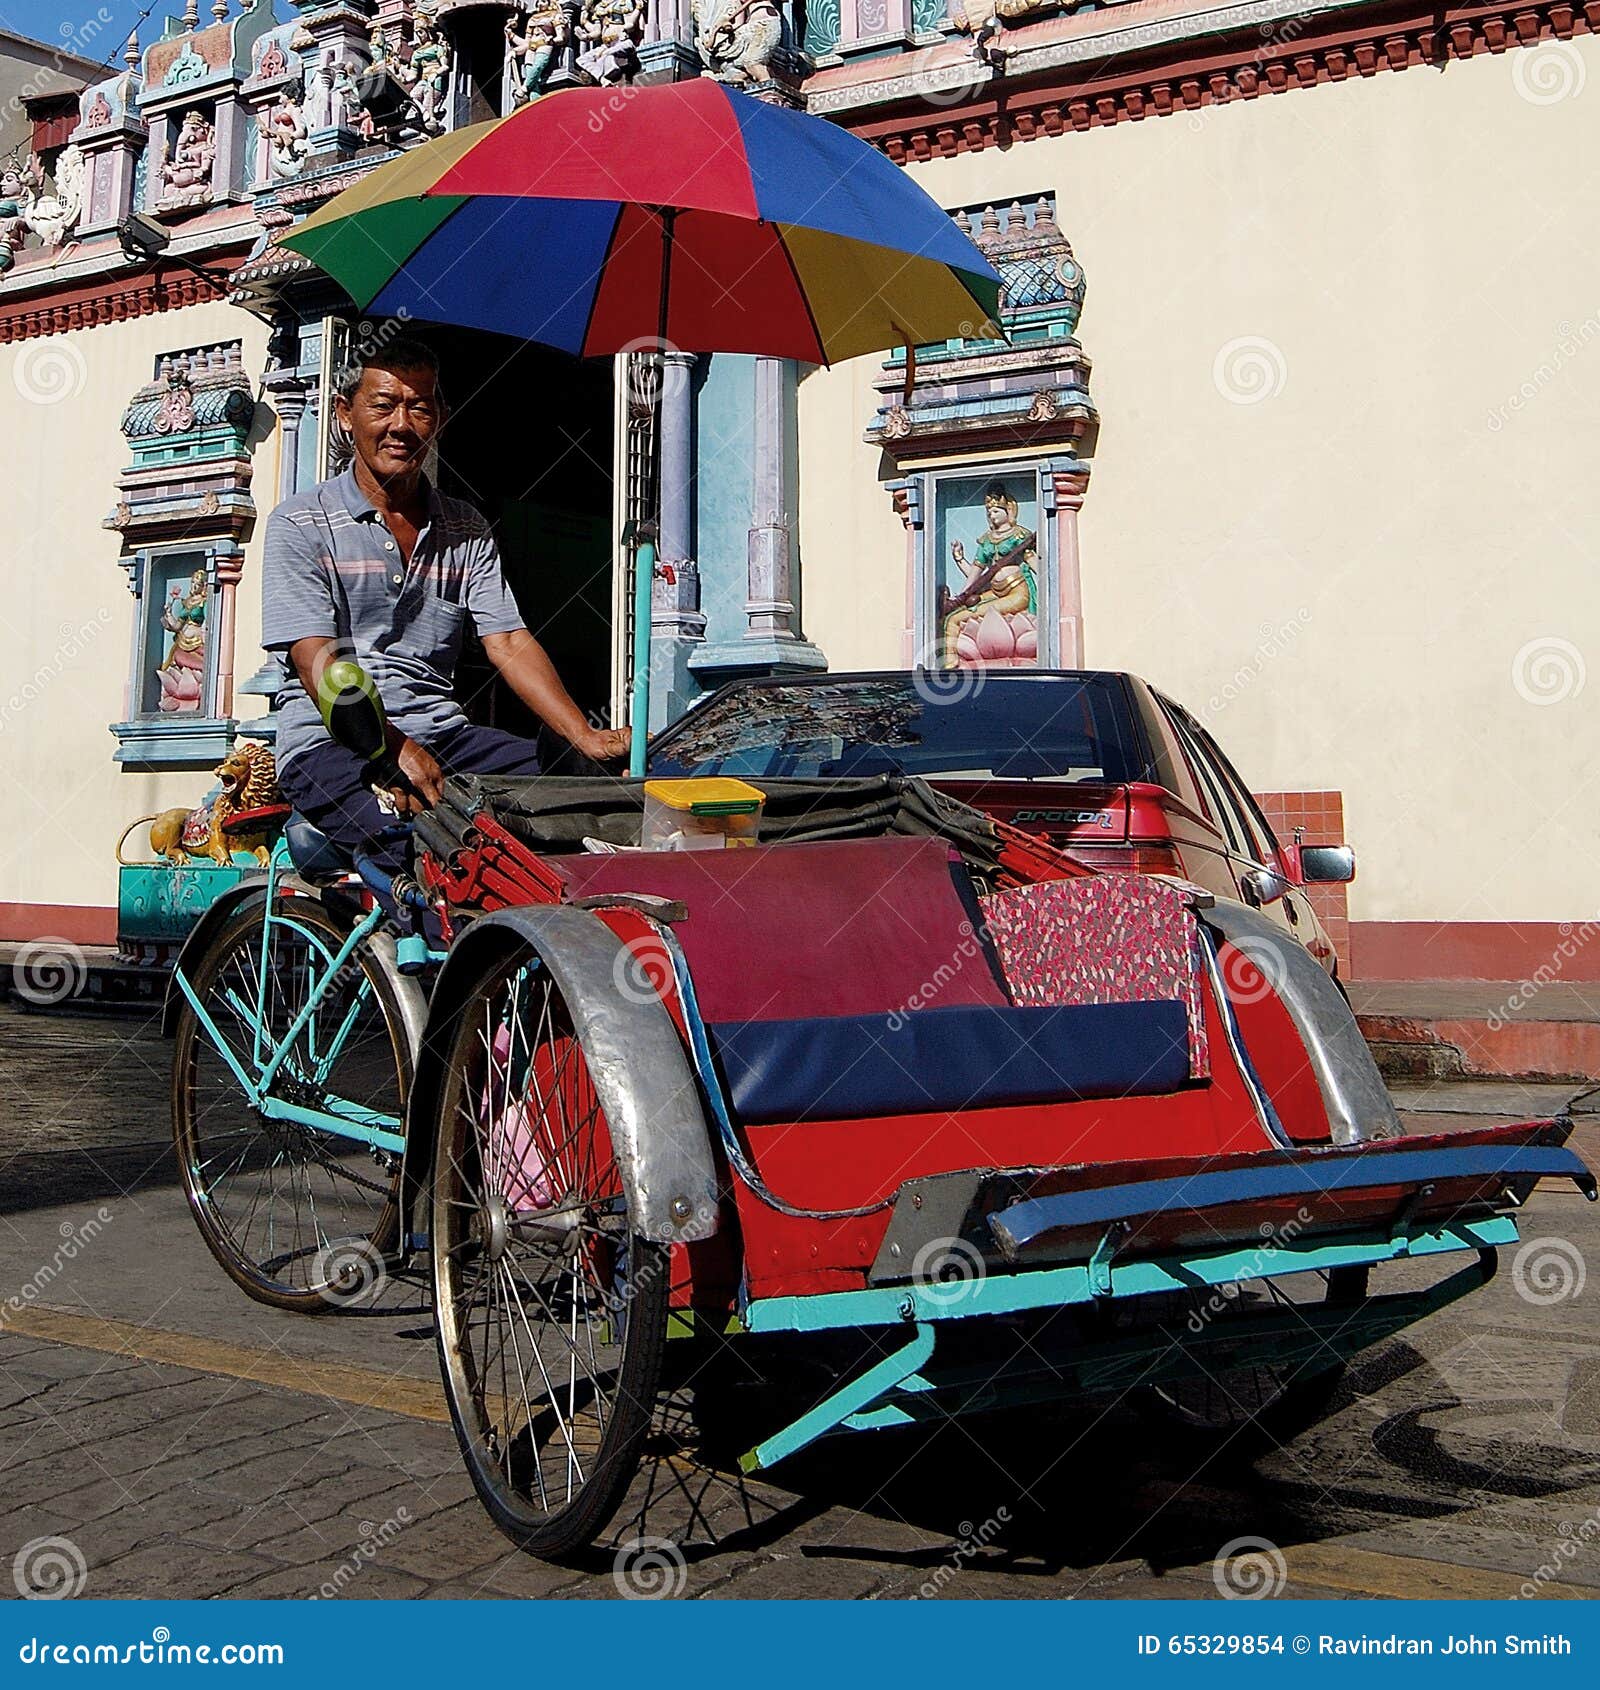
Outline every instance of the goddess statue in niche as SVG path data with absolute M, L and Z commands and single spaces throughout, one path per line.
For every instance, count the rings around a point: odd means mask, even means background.
M 161 689 L 159 708 L 161 712 L 197 712 L 200 708 L 204 682 L 207 579 L 204 568 L 192 573 L 186 591 L 177 582 L 171 587 L 169 599 L 161 617 L 161 626 L 173 635 L 171 645 L 156 671 Z
M 1036 535 L 1018 522 L 1019 504 L 998 481 L 985 488 L 983 496 L 987 528 L 976 541 L 971 561 L 961 540 L 951 543 L 951 558 L 966 580 L 961 591 L 954 594 L 942 583 L 937 591 L 943 667 L 996 666 L 1031 666 L 1038 661 L 1037 611 L 1038 607 Z

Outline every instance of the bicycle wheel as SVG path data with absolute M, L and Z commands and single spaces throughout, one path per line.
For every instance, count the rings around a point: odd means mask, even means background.
M 203 1240 L 231 1279 L 257 1301 L 290 1311 L 315 1312 L 349 1303 L 381 1277 L 383 1254 L 395 1244 L 400 1156 L 314 1126 L 267 1118 L 247 1101 L 230 1066 L 186 997 L 177 1016 L 172 1095 L 175 1143 L 181 1179 Z M 280 899 L 263 966 L 264 902 L 249 902 L 226 921 L 190 982 L 213 1025 L 243 1070 L 258 1076 L 326 972 L 346 933 L 316 898 Z M 367 947 L 360 946 L 297 1038 L 271 1086 L 272 1095 L 316 1110 L 340 1101 L 402 1123 L 413 1061 L 395 983 Z
M 1198 1374 L 1151 1390 L 1160 1412 L 1173 1424 L 1245 1459 L 1293 1439 L 1324 1416 L 1346 1372 L 1343 1356 L 1324 1345 L 1288 1360 L 1260 1359 Z M 1248 1281 L 1205 1294 L 1192 1292 L 1181 1300 L 1186 1319 L 1175 1331 L 1193 1331 L 1213 1322 L 1222 1333 L 1248 1321 L 1253 1311 L 1287 1311 L 1320 1303 L 1356 1312 L 1368 1294 L 1368 1270 L 1364 1267 L 1346 1267 L 1271 1280 Z
M 529 1552 L 555 1558 L 588 1543 L 608 1522 L 637 1470 L 660 1378 L 668 1305 L 668 1250 L 641 1237 L 629 1208 L 603 1111 L 567 1003 L 546 969 L 526 951 L 481 973 L 447 1039 L 448 1066 L 435 1137 L 430 1226 L 436 1318 L 443 1381 L 463 1455 L 481 1500 L 500 1529 Z

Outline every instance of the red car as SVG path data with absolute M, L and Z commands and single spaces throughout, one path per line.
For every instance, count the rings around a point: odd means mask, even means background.
M 1336 952 L 1303 888 L 1354 879 L 1354 854 L 1347 846 L 1281 843 L 1246 786 L 1207 730 L 1188 712 L 1131 673 L 1084 671 L 966 670 L 949 672 L 878 672 L 732 682 L 709 697 L 651 743 L 650 774 L 818 777 L 912 774 L 1006 822 L 1049 839 L 1093 864 L 1182 876 L 1213 892 L 1254 906 L 1282 922 L 1335 977 Z

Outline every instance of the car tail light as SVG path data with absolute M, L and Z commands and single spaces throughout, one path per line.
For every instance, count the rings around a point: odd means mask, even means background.
M 1171 845 L 1099 845 L 1073 839 L 1069 847 L 1074 855 L 1099 869 L 1118 869 L 1147 874 L 1162 874 L 1183 878 L 1183 868 L 1177 851 Z

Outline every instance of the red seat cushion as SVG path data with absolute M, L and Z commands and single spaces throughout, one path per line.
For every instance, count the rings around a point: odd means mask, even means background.
M 689 914 L 673 927 L 688 959 L 702 1013 L 707 1022 L 743 1022 L 827 1016 L 903 1015 L 922 1007 L 1005 1006 L 1010 1002 L 992 963 L 966 869 L 946 844 L 930 838 L 889 837 L 713 850 L 560 857 L 558 864 L 573 897 L 609 892 L 649 894 L 683 901 Z

